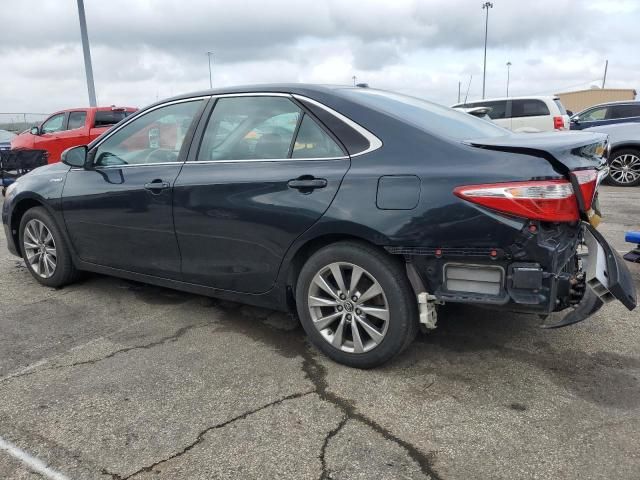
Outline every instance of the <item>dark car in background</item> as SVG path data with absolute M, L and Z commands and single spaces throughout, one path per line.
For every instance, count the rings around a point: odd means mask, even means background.
M 590 107 L 572 116 L 570 120 L 570 129 L 577 130 L 603 125 L 607 125 L 632 122 L 640 122 L 640 101 L 621 101 L 615 102 L 605 103 Z
M 0 150 L 9 150 L 11 147 L 11 142 L 16 136 L 16 134 L 6 130 L 0 130 Z
M 640 123 L 621 123 L 623 124 L 604 125 L 590 128 L 586 131 L 604 133 L 608 135 L 611 148 L 611 152 L 609 156 L 609 164 L 610 168 L 607 182 L 613 185 L 620 186 L 636 186 L 640 185 Z
M 597 188 L 606 171 L 607 135 L 575 132 L 518 135 L 473 116 L 411 97 L 367 88 L 333 87 L 294 84 L 229 88 L 176 97 L 140 110 L 89 145 L 66 150 L 61 162 L 34 170 L 9 187 L 1 214 L 10 251 L 23 257 L 32 276 L 43 285 L 60 288 L 76 279 L 79 271 L 86 270 L 297 313 L 313 344 L 335 360 L 361 369 L 379 365 L 409 346 L 419 328 L 436 327 L 436 305 L 451 301 L 543 315 L 566 310 L 566 316 L 545 326 L 559 327 L 583 320 L 615 298 L 632 310 L 636 303 L 635 285 L 623 261 L 594 227 L 599 217 Z M 162 135 L 162 129 L 178 132 L 175 136 Z

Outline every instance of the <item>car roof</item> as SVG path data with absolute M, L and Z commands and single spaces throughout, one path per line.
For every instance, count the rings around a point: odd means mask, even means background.
M 345 89 L 359 89 L 364 87 L 355 87 L 347 85 L 310 84 L 302 83 L 275 83 L 271 84 L 257 84 L 233 86 L 192 92 L 176 96 L 162 100 L 157 103 L 165 103 L 169 101 L 173 101 L 205 96 L 217 95 L 248 93 L 288 93 L 306 95 L 334 93 L 338 90 Z
M 620 100 L 622 101 L 617 101 L 605 102 L 590 106 L 582 110 L 583 111 L 596 107 L 602 107 L 612 105 L 628 105 L 626 104 L 636 105 L 640 104 L 640 100 Z
M 482 99 L 470 100 L 466 102 L 457 103 L 456 105 L 467 105 L 480 102 L 496 101 L 517 100 L 540 100 L 544 101 L 551 100 L 560 100 L 560 98 L 556 96 L 550 95 L 545 96 L 521 96 L 499 97 Z

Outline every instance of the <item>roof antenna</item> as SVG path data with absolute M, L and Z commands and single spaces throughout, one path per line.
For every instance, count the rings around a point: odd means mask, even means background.
M 467 101 L 468 95 L 469 92 L 472 79 L 472 75 L 470 75 L 470 79 L 468 85 L 467 92 L 466 92 L 464 104 L 466 105 Z

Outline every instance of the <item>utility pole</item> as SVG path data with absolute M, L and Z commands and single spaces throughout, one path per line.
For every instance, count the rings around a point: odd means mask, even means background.
M 209 74 L 210 88 L 212 88 L 212 76 L 211 57 L 213 56 L 213 52 L 209 51 L 207 52 L 208 58 Z
M 604 73 L 602 84 L 602 89 L 606 88 L 605 87 L 606 78 L 607 74 L 608 66 L 608 59 L 607 59 L 605 64 L 605 68 Z
M 85 68 L 88 92 L 90 106 L 95 107 L 97 106 L 94 82 L 91 58 L 90 49 L 87 30 L 85 13 L 83 0 L 77 0 L 79 18 L 81 35 L 83 50 Z
M 484 59 L 483 76 L 482 99 L 485 99 L 485 94 L 486 72 L 486 65 L 487 47 L 488 27 L 488 23 L 489 9 L 493 7 L 493 3 L 488 1 L 482 4 L 482 8 L 487 10 L 486 11 L 485 33 L 484 52 Z
M 354 88 L 356 85 L 357 78 L 354 74 L 352 77 L 353 83 Z
M 510 67 L 512 64 L 509 60 L 506 64 L 507 68 L 507 80 L 506 93 L 506 97 L 509 97 L 509 90 L 510 72 Z
M 461 97 L 461 81 L 459 81 L 458 84 L 458 98 L 457 103 L 460 103 Z

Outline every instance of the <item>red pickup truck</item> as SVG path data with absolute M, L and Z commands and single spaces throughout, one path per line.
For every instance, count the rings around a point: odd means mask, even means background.
M 76 108 L 60 111 L 52 114 L 39 126 L 35 126 L 12 139 L 11 144 L 11 149 L 31 149 L 46 150 L 48 154 L 48 163 L 54 163 L 60 161 L 61 153 L 69 147 L 88 144 L 107 130 L 112 126 L 137 110 L 131 107 L 111 107 Z

